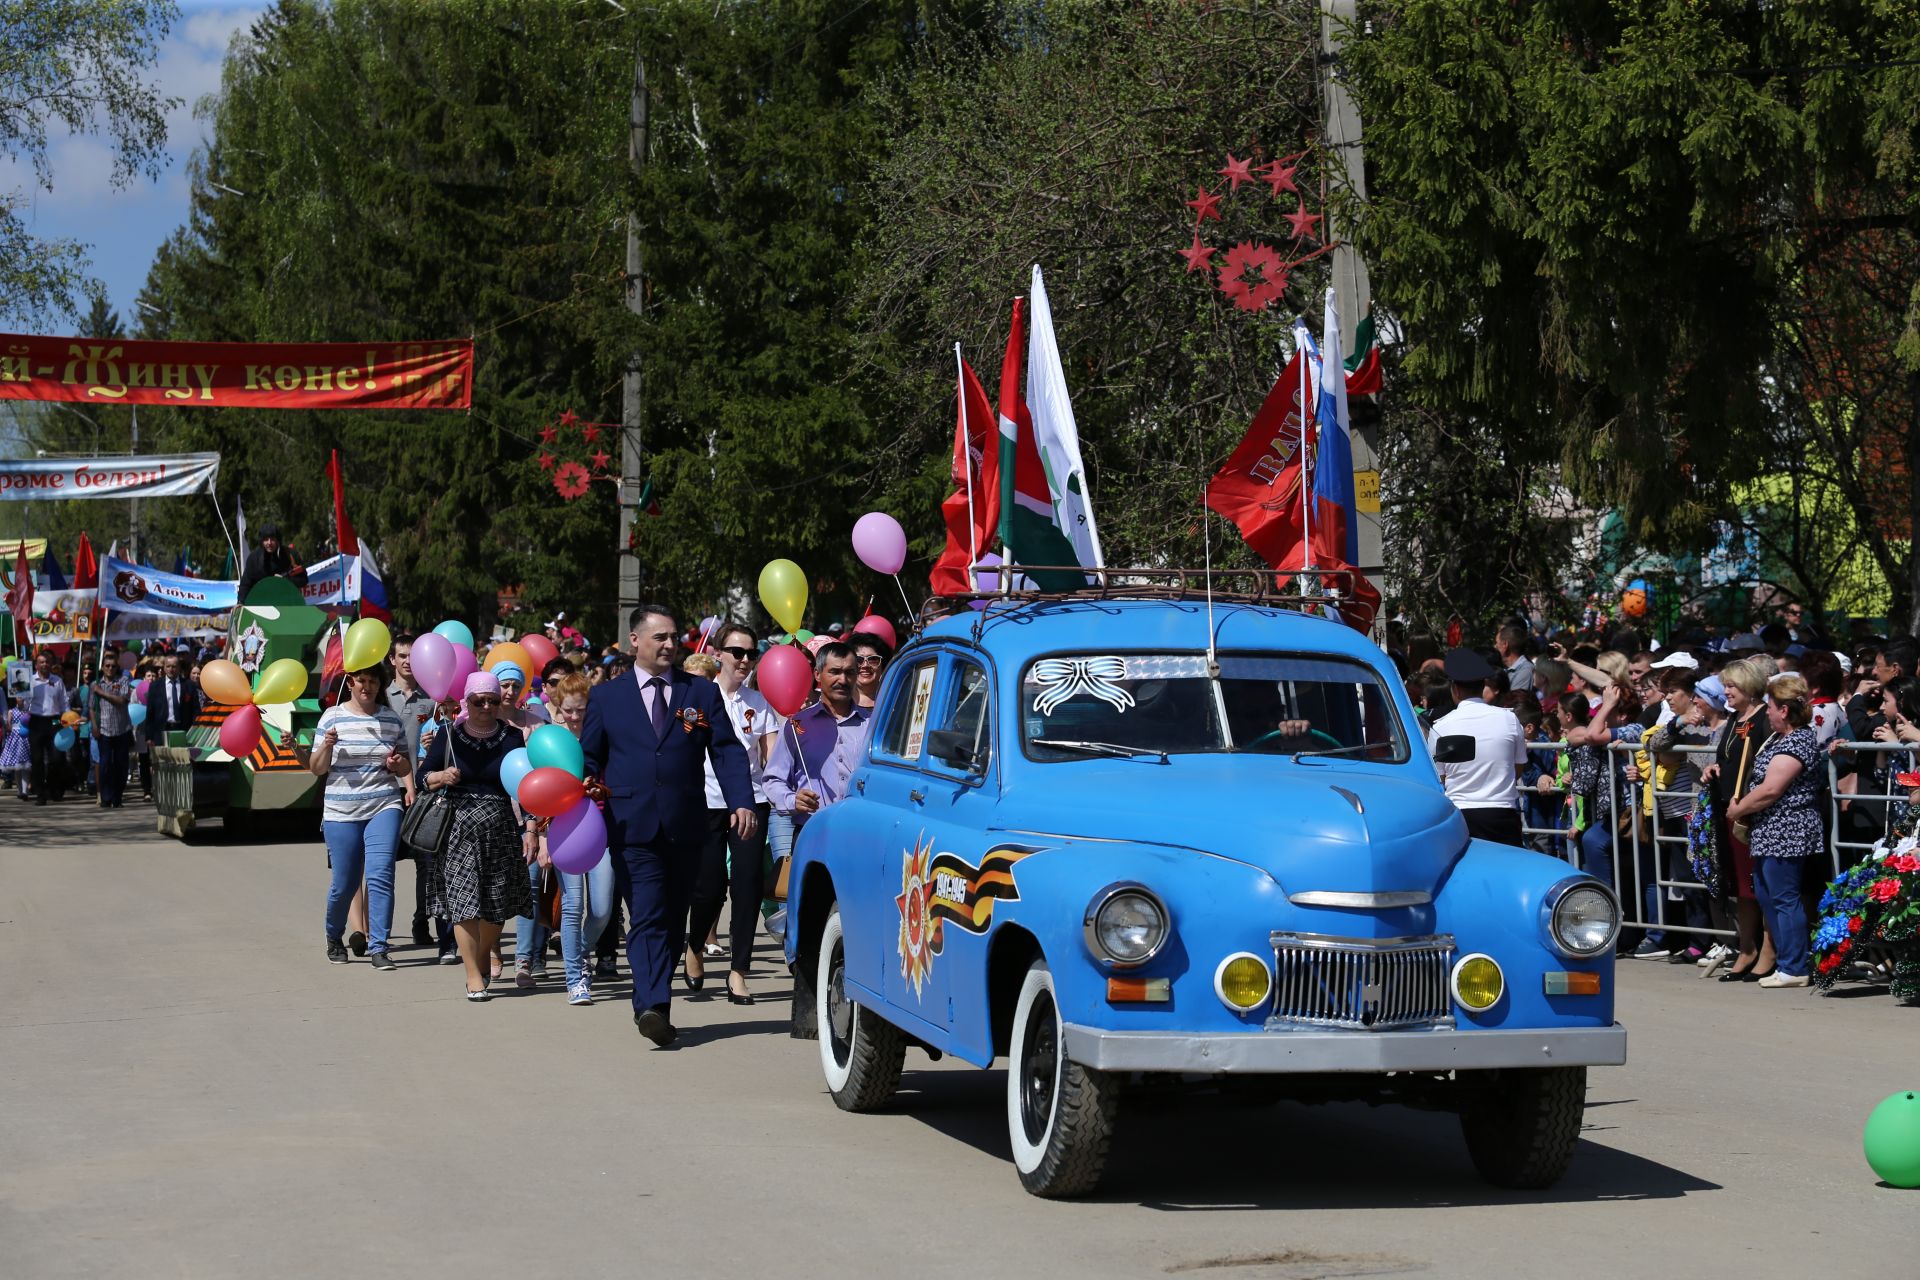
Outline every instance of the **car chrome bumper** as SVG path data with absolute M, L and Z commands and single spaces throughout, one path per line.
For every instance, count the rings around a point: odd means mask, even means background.
M 1064 1029 L 1066 1055 L 1074 1061 L 1098 1070 L 1260 1074 L 1422 1072 L 1457 1070 L 1623 1064 L 1626 1059 L 1626 1030 L 1623 1026 L 1544 1029 L 1456 1029 L 1381 1032 L 1312 1030 L 1203 1034 L 1168 1032 L 1116 1032 L 1067 1023 Z

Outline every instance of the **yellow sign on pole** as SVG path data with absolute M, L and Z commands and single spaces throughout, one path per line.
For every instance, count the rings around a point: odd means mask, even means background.
M 1354 472 L 1356 507 L 1359 512 L 1375 514 L 1380 513 L 1380 491 L 1379 472 L 1375 470 L 1367 470 Z

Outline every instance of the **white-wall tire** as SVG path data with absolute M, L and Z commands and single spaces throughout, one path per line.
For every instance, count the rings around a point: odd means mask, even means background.
M 1036 960 L 1025 975 L 1014 1010 L 1007 1073 L 1007 1117 L 1013 1160 L 1025 1189 L 1046 1198 L 1082 1194 L 1094 1188 L 1103 1173 L 1112 1134 L 1117 1088 L 1105 1074 L 1067 1060 L 1052 976 L 1044 960 Z
M 853 1113 L 873 1110 L 884 1104 L 897 1090 L 904 1062 L 905 1039 L 898 1029 L 847 997 L 844 986 L 844 930 L 837 902 L 832 906 L 820 937 L 814 995 L 821 1063 L 827 1087 L 837 1106 Z

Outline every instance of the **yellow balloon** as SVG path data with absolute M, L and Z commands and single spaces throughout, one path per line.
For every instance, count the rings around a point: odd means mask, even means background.
M 268 665 L 260 674 L 252 699 L 257 706 L 291 704 L 305 692 L 309 674 L 306 668 L 297 658 L 281 658 Z
M 775 559 L 767 564 L 761 572 L 758 583 L 759 596 L 763 605 L 784 631 L 799 631 L 808 598 L 808 586 L 805 574 L 798 565 L 788 559 Z
M 525 686 L 530 687 L 533 679 L 539 675 L 527 650 L 519 642 L 507 641 L 492 645 L 486 652 L 482 669 L 492 674 L 497 665 L 504 662 L 511 662 L 523 672 Z
M 232 706 L 246 705 L 252 701 L 252 688 L 246 673 L 235 663 L 226 659 L 215 659 L 203 665 L 200 677 L 202 691 L 215 703 Z
M 342 657 L 345 670 L 351 672 L 374 666 L 386 657 L 391 646 L 391 634 L 385 623 L 378 619 L 364 618 L 350 624 L 343 642 Z

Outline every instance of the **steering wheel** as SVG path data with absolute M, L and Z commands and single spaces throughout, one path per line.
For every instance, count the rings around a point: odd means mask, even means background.
M 1345 745 L 1328 733 L 1315 729 L 1310 729 L 1303 735 L 1288 732 L 1282 729 L 1275 729 L 1264 734 L 1247 745 L 1245 750 L 1255 750 L 1271 740 L 1282 738 L 1294 739 L 1303 736 L 1320 741 L 1333 748 L 1340 748 Z

